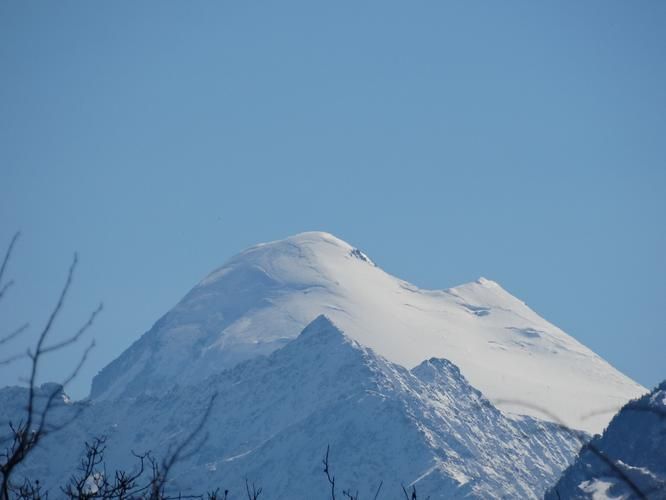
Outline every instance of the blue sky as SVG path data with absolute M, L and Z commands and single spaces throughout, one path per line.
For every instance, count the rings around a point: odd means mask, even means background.
M 22 2 L 13 0 L 0 3 L 0 244 L 6 245 L 15 229 L 23 232 L 9 274 L 17 283 L 0 307 L 0 333 L 28 319 L 33 326 L 24 340 L 2 348 L 2 354 L 24 349 L 46 320 L 75 249 L 82 261 L 55 336 L 69 334 L 102 299 L 106 308 L 91 332 L 98 344 L 70 392 L 78 398 L 87 394 L 91 377 L 145 331 L 209 271 L 249 245 L 307 230 L 326 230 L 360 247 L 387 271 L 422 287 L 446 288 L 486 275 L 647 387 L 664 378 L 666 278 L 666 2 L 512 2 Z M 40 373 L 45 380 L 64 377 L 82 346 L 49 358 Z M 14 383 L 26 367 L 19 364 L 0 370 L 0 385 Z

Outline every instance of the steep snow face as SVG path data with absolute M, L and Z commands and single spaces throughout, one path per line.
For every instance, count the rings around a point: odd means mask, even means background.
M 577 460 L 565 472 L 560 480 L 546 495 L 546 500 L 569 499 L 588 499 L 607 498 L 626 499 L 637 498 L 666 499 L 666 380 L 650 393 L 625 405 L 618 414 L 614 417 L 602 436 L 595 437 L 589 444 L 581 450 Z
M 22 471 L 54 492 L 76 466 L 83 442 L 93 435 L 107 435 L 107 473 L 118 467 L 130 468 L 133 463 L 131 452 L 149 450 L 162 459 L 170 445 L 175 448 L 195 427 L 214 393 L 217 397 L 201 434 L 209 437 L 195 454 L 184 452 L 185 459 L 174 468 L 168 492 L 197 493 L 216 486 L 231 490 L 233 499 L 241 495 L 246 477 L 264 488 L 267 498 L 311 499 L 328 496 L 328 485 L 320 466 L 327 444 L 331 447 L 331 462 L 340 497 L 342 489 L 358 490 L 361 498 L 371 498 L 381 480 L 383 497 L 398 497 L 401 483 L 415 485 L 420 495 L 436 499 L 465 498 L 539 498 L 575 456 L 579 446 L 571 431 L 527 417 L 517 420 L 507 418 L 465 380 L 457 366 L 443 359 L 429 359 L 410 371 L 383 358 L 344 334 L 325 317 L 319 317 L 291 342 L 267 357 L 256 357 L 190 387 L 175 389 L 163 396 L 69 404 L 70 412 L 82 411 L 74 424 L 47 438 Z M 0 391 L 0 425 L 21 413 L 25 404 L 16 391 Z
M 327 233 L 312 232 L 249 248 L 203 279 L 177 306 L 158 321 L 154 327 L 94 379 L 91 396 L 96 399 L 110 399 L 144 393 L 159 394 L 176 384 L 190 384 L 257 355 L 270 353 L 298 335 L 302 328 L 320 314 L 326 314 L 358 343 L 371 348 L 394 363 L 410 368 L 432 357 L 448 358 L 459 366 L 469 381 L 504 409 L 516 413 L 561 419 L 566 425 L 599 433 L 613 414 L 594 413 L 618 407 L 645 390 L 561 330 L 550 324 L 496 283 L 485 279 L 446 290 L 422 290 L 381 270 L 364 253 Z

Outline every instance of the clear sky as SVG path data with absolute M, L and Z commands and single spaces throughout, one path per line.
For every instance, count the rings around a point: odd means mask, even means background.
M 86 396 L 92 376 L 133 342 L 208 272 L 247 246 L 307 230 L 326 230 L 365 250 L 384 270 L 426 288 L 446 288 L 484 276 L 494 280 L 640 383 L 651 387 L 666 375 L 666 1 L 481 2 L 311 2 L 34 1 L 0 1 L 0 243 L 4 248 L 15 229 L 23 232 L 8 273 L 17 283 L 0 306 L 0 335 L 27 319 L 33 325 L 28 336 L 0 349 L 2 355 L 24 350 L 45 322 L 75 249 L 82 260 L 55 336 L 69 334 L 102 299 L 106 308 L 91 332 L 97 343 L 86 367 L 69 391 L 76 397 Z M 63 378 L 82 346 L 45 361 L 43 379 Z M 26 366 L 18 364 L 0 370 L 0 385 L 15 383 Z

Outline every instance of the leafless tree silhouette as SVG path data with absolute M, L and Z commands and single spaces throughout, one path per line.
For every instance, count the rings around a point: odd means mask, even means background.
M 262 492 L 262 488 L 257 488 L 255 484 L 253 483 L 250 484 L 249 480 L 246 477 L 245 484 L 246 488 L 246 492 L 248 500 L 257 500 Z
M 82 404 L 75 413 L 63 422 L 53 423 L 50 418 L 55 402 L 62 391 L 78 374 L 95 342 L 85 349 L 74 369 L 61 384 L 55 384 L 47 394 L 43 405 L 38 400 L 37 374 L 44 356 L 77 343 L 91 327 L 102 308 L 101 303 L 74 334 L 61 341 L 48 343 L 54 324 L 64 305 L 72 284 L 78 261 L 76 253 L 68 270 L 64 285 L 33 348 L 24 353 L 18 353 L 0 360 L 0 364 L 10 364 L 26 356 L 30 361 L 30 374 L 28 380 L 28 394 L 23 418 L 16 424 L 9 422 L 9 434 L 1 439 L 0 443 L 9 443 L 0 454 L 0 499 L 41 500 L 49 498 L 39 481 L 26 478 L 18 485 L 13 482 L 12 477 L 17 468 L 46 436 L 60 430 L 74 422 L 85 408 Z M 184 495 L 180 493 L 169 496 L 165 491 L 170 472 L 177 463 L 197 453 L 209 436 L 201 433 L 210 415 L 217 395 L 213 394 L 200 420 L 182 442 L 167 451 L 165 458 L 159 463 L 150 452 L 140 454 L 132 453 L 138 464 L 132 471 L 117 470 L 109 476 L 104 459 L 107 438 L 99 437 L 85 443 L 85 452 L 78 469 L 60 490 L 66 498 L 78 500 L 101 499 L 132 499 L 165 500 L 190 498 L 214 500 L 228 500 L 229 491 L 214 490 L 202 495 Z M 11 240 L 0 266 L 0 300 L 13 285 L 14 280 L 4 281 L 4 277 L 20 234 L 16 232 Z M 8 344 L 30 328 L 26 323 L 0 338 L 0 346 Z M 247 483 L 248 500 L 257 500 L 263 489 Z
M 323 471 L 330 486 L 330 494 L 331 500 L 336 500 L 336 491 L 335 486 L 336 484 L 335 477 L 332 473 L 330 459 L 330 445 L 327 445 L 326 452 L 322 461 Z M 359 500 L 359 493 L 357 490 L 354 494 L 351 490 L 342 490 L 343 497 L 344 497 L 350 500 Z M 377 500 L 383 485 L 383 479 L 379 484 L 372 500 Z M 413 498 L 416 500 L 416 497 Z
M 171 497 L 165 494 L 165 487 L 169 474 L 174 466 L 180 461 L 188 459 L 198 452 L 208 438 L 208 434 L 200 435 L 211 413 L 217 395 L 215 392 L 211 397 L 207 407 L 199 422 L 182 442 L 169 451 L 159 467 L 156 467 L 156 462 L 153 462 L 153 475 L 151 481 L 151 500 L 166 500 L 172 498 L 187 498 L 180 494 L 176 497 Z M 188 498 L 202 498 L 204 497 L 195 495 Z M 250 500 L 256 500 L 256 497 L 252 499 Z
M 10 491 L 16 490 L 19 495 L 26 495 L 25 485 L 12 485 L 11 477 L 18 465 L 23 462 L 44 437 L 72 423 L 76 419 L 77 413 L 66 421 L 55 424 L 48 420 L 54 404 L 63 387 L 68 385 L 78 374 L 95 342 L 91 342 L 84 351 L 74 369 L 61 384 L 51 388 L 43 404 L 37 401 L 37 378 L 39 366 L 43 357 L 78 342 L 94 323 L 95 319 L 102 309 L 101 304 L 93 311 L 85 323 L 72 335 L 64 340 L 48 344 L 49 336 L 53 329 L 55 321 L 62 309 L 71 286 L 78 260 L 75 254 L 68 271 L 66 279 L 55 306 L 51 311 L 45 325 L 41 330 L 33 349 L 28 349 L 25 355 L 15 354 L 0 361 L 4 364 L 9 364 L 25 356 L 30 360 L 30 372 L 28 380 L 28 392 L 24 418 L 16 424 L 10 422 L 9 427 L 10 434 L 2 440 L 9 443 L 0 454 L 0 500 L 8 500 Z M 0 300 L 15 282 L 10 280 L 3 284 L 4 276 L 20 233 L 17 232 L 12 239 L 2 261 L 0 268 Z M 28 329 L 27 322 L 0 339 L 0 344 L 6 344 L 15 339 Z
M 412 485 L 411 493 L 410 491 L 406 489 L 404 485 L 402 485 L 402 488 L 403 494 L 406 500 L 417 500 L 418 497 L 417 494 L 415 485 Z M 426 500 L 429 500 L 430 497 L 426 497 Z
M 86 451 L 77 472 L 71 476 L 68 483 L 60 489 L 65 498 L 73 500 L 111 500 L 134 499 L 157 500 L 193 499 L 224 500 L 228 498 L 228 489 L 220 496 L 219 488 L 204 494 L 184 495 L 180 493 L 168 494 L 165 489 L 170 472 L 175 464 L 196 452 L 206 439 L 199 441 L 198 436 L 209 415 L 214 400 L 214 396 L 210 401 L 207 409 L 200 422 L 182 442 L 159 463 L 150 452 L 139 454 L 133 453 L 137 464 L 132 471 L 117 470 L 112 474 L 108 473 L 104 458 L 106 447 L 106 437 L 95 438 L 91 443 L 85 443 Z M 248 500 L 257 500 L 260 490 L 251 498 L 248 490 Z M 194 447 L 188 454 L 183 451 L 190 446 Z M 37 497 L 26 497 L 35 500 Z M 253 491 L 257 491 L 253 484 Z

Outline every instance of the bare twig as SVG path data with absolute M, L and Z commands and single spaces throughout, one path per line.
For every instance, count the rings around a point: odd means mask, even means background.
M 410 494 L 403 484 L 402 486 L 401 484 L 402 490 L 406 500 L 417 500 L 417 496 L 416 489 L 414 485 L 412 485 L 412 490 Z
M 604 452 L 591 442 L 586 439 L 586 433 L 574 429 L 565 424 L 564 421 L 552 412 L 537 405 L 523 401 L 518 400 L 500 399 L 492 402 L 497 405 L 506 404 L 518 405 L 538 411 L 542 413 L 548 417 L 563 430 L 569 433 L 577 439 L 583 448 L 589 450 L 607 465 L 610 469 L 614 471 L 617 475 L 631 490 L 639 499 L 647 499 L 647 496 L 633 480 L 626 474 L 614 460 L 607 456 Z
M 167 454 L 160 467 L 155 470 L 156 474 L 151 488 L 152 492 L 151 498 L 156 499 L 164 498 L 164 485 L 166 484 L 168 476 L 172 468 L 178 461 L 187 459 L 197 452 L 207 439 L 207 434 L 195 445 L 189 453 L 184 453 L 185 449 L 192 444 L 202 430 L 206 423 L 212 410 L 217 394 L 215 392 L 211 397 L 204 413 L 198 424 L 186 438 L 177 446 L 173 452 Z
M 42 354 L 44 354 L 57 350 L 61 349 L 70 345 L 78 341 L 81 336 L 92 326 L 95 320 L 98 315 L 103 309 L 103 305 L 101 302 L 97 307 L 91 314 L 88 320 L 79 328 L 75 334 L 68 338 L 62 341 L 56 343 L 47 347 L 42 347 Z
M 357 490 L 356 493 L 352 493 L 351 490 L 343 490 L 343 497 L 345 497 L 349 499 L 350 500 L 359 500 L 359 493 Z
M 24 324 L 20 326 L 13 331 L 8 334 L 0 339 L 0 345 L 2 345 L 12 340 L 28 329 L 29 325 L 29 323 L 24 323 Z
M 378 497 L 381 489 L 383 485 L 383 481 L 384 480 L 380 481 L 379 485 L 373 498 L 373 500 L 377 500 Z
M 322 461 L 323 467 L 323 471 L 326 476 L 331 488 L 331 500 L 335 500 L 336 496 L 335 495 L 335 476 L 331 474 L 329 461 L 330 445 L 327 445 L 327 447 L 324 459 Z
M 257 500 L 263 490 L 260 488 L 257 489 L 254 483 L 250 484 L 248 479 L 246 478 L 245 480 L 246 492 L 248 500 Z
M 88 320 L 77 331 L 72 337 L 49 346 L 45 345 L 56 319 L 61 311 L 71 286 L 78 260 L 75 254 L 68 271 L 65 283 L 59 295 L 58 299 L 38 337 L 34 350 L 28 350 L 27 355 L 31 362 L 28 384 L 28 394 L 24 421 L 15 426 L 10 423 L 11 443 L 3 454 L 0 463 L 0 500 L 9 500 L 9 493 L 12 488 L 11 477 L 13 472 L 47 434 L 60 430 L 75 420 L 83 409 L 82 405 L 71 418 L 56 426 L 50 425 L 48 419 L 55 402 L 62 389 L 77 376 L 94 344 L 93 342 L 84 352 L 74 370 L 61 385 L 55 387 L 48 395 L 42 408 L 38 411 L 36 407 L 37 391 L 37 377 L 41 359 L 46 354 L 59 350 L 76 342 L 92 325 L 97 315 L 101 310 L 101 305 L 93 312 Z M 11 242 L 0 269 L 0 280 L 3 276 L 13 248 L 18 237 L 18 232 Z M 33 485 L 28 481 L 18 488 L 20 494 L 39 490 L 38 485 Z M 24 326 L 3 339 L 3 343 L 14 338 L 28 327 Z M 0 361 L 0 364 L 6 364 L 24 356 L 15 355 Z
M 12 279 L 3 285 L 2 282 L 15 245 L 21 233 L 16 231 L 6 251 L 0 266 L 0 300 L 1 300 L 9 288 L 15 283 Z M 6 335 L 0 338 L 0 346 L 9 342 L 17 337 L 27 329 L 29 325 L 25 323 Z M 0 365 L 6 365 L 23 357 L 23 354 L 16 354 L 0 360 Z
M 0 266 L 0 300 L 6 292 L 13 284 L 12 280 L 3 285 L 2 283 L 7 266 L 9 262 L 15 245 L 20 235 L 20 232 L 16 232 L 13 236 L 3 258 L 2 263 Z
M 28 357 L 28 353 L 17 353 L 1 360 L 0 361 L 0 366 L 8 365 L 9 364 L 13 363 L 13 362 L 23 358 Z

